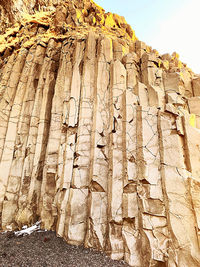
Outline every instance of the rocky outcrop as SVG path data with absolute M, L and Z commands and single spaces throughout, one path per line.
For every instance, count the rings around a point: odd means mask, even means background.
M 180 62 L 177 53 L 161 55 L 134 37 L 133 31 L 117 15 L 107 14 L 92 2 L 83 1 L 80 21 L 78 1 L 68 1 L 55 7 L 50 3 L 47 13 L 43 13 L 41 1 L 37 1 L 37 5 L 21 20 L 23 27 L 19 23 L 6 30 L 1 37 L 0 94 L 0 226 L 2 230 L 13 230 L 40 220 L 44 229 L 53 229 L 69 243 L 103 250 L 114 259 L 123 259 L 132 266 L 145 267 L 143 266 L 195 267 L 200 265 L 200 148 L 199 144 L 200 138 L 200 87 L 199 78 L 184 64 Z M 98 14 L 97 10 L 101 10 L 104 21 L 97 23 Z M 91 25 L 89 18 L 91 14 L 96 24 Z M 88 3 L 92 7 L 92 11 L 83 8 Z M 37 7 L 40 13 L 32 14 Z

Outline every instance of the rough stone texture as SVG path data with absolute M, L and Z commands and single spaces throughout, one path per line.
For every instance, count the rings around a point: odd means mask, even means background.
M 193 80 L 193 84 L 192 82 L 194 96 L 196 97 L 200 96 L 200 77 L 195 77 Z
M 199 199 L 200 187 L 200 115 L 199 80 L 184 64 L 180 62 L 176 53 L 171 56 L 167 54 L 162 56 L 142 42 L 133 38 L 131 30 L 119 16 L 110 13 L 106 14 L 92 2 L 83 1 L 83 7 L 90 6 L 83 10 L 82 30 L 76 23 L 80 19 L 79 8 L 75 6 L 75 1 L 66 1 L 64 5 L 59 4 L 53 12 L 44 15 L 42 11 L 37 16 L 33 14 L 26 20 L 24 28 L 11 28 L 3 36 L 1 45 L 0 84 L 0 226 L 2 230 L 13 230 L 40 220 L 44 229 L 54 230 L 70 244 L 96 248 L 105 251 L 112 259 L 119 260 L 124 259 L 131 266 L 144 267 L 148 266 L 195 267 L 200 265 L 200 203 Z M 91 13 L 96 19 L 101 13 L 105 21 L 91 26 Z M 16 30 L 24 44 L 19 50 Z M 45 20 L 53 22 L 49 31 L 45 24 Z M 125 26 L 128 35 L 118 36 Z M 31 36 L 29 29 L 37 28 Z M 7 38 L 11 38 L 12 45 L 7 44 Z M 72 27 L 65 32 L 65 25 Z M 49 3 L 49 9 L 55 7 Z

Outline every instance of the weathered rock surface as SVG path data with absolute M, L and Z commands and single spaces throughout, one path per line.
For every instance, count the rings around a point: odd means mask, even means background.
M 59 1 L 54 4 L 49 1 L 22 1 L 11 1 L 10 11 L 6 8 L 6 4 L 1 0 L 1 16 L 4 20 L 0 42 L 1 63 L 0 68 L 0 229 L 5 230 L 14 230 L 41 220 L 44 229 L 53 229 L 70 244 L 83 245 L 105 251 L 113 259 L 124 259 L 131 266 L 144 267 L 148 266 L 195 267 L 200 266 L 200 87 L 199 78 L 184 64 L 180 62 L 177 54 L 162 56 L 142 42 L 138 41 L 133 32 L 124 19 L 114 14 L 106 13 L 91 1 Z M 29 12 L 22 20 L 21 16 L 22 10 Z M 22 24 L 15 22 L 16 18 L 20 18 Z M 48 8 L 44 14 L 45 3 Z M 7 29 L 9 22 L 13 26 Z

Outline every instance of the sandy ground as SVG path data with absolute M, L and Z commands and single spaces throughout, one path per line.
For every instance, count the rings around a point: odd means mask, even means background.
M 112 260 L 104 254 L 100 252 L 95 251 L 91 249 L 86 249 L 82 247 L 72 246 L 67 244 L 62 238 L 56 237 L 56 233 L 49 231 L 47 232 L 34 232 L 30 235 L 23 236 L 17 237 L 12 232 L 4 233 L 0 233 L 0 267 L 26 267 L 60 267 L 64 266 L 79 267 L 100 267 L 111 266 L 115 267 L 128 266 L 127 264 L 122 261 L 120 262 Z

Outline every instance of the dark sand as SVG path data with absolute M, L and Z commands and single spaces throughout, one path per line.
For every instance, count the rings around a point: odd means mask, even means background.
M 87 249 L 80 247 L 69 245 L 61 238 L 57 237 L 56 236 L 55 232 L 35 232 L 30 235 L 23 236 L 17 237 L 11 232 L 4 233 L 0 233 L 0 267 L 26 267 L 60 267 L 64 266 L 79 267 L 100 267 L 111 266 L 115 267 L 128 266 L 127 264 L 122 261 L 120 262 L 112 260 L 104 254 L 91 249 Z

